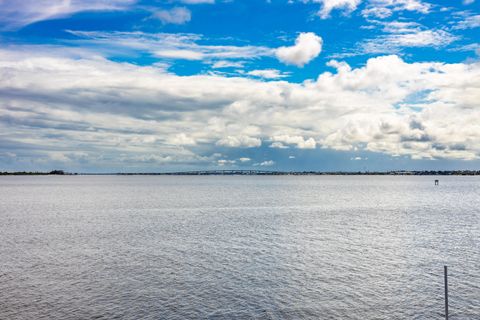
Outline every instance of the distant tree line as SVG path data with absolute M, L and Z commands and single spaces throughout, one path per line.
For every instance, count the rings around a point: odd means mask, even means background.
M 8 172 L 0 172 L 0 175 L 65 175 L 66 173 L 62 170 L 53 170 L 49 172 L 37 172 L 39 171 L 31 172 L 22 171 Z
M 325 172 L 321 171 L 271 171 L 249 170 L 206 170 L 204 171 L 189 171 L 179 172 L 157 173 L 117 173 L 117 175 L 267 175 L 271 176 L 278 175 L 480 175 L 480 170 L 473 170 L 427 171 L 404 171 L 406 170 L 398 171 L 359 171 L 355 172 L 347 171 Z

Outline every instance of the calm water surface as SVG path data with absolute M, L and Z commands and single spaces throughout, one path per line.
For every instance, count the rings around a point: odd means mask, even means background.
M 451 319 L 480 319 L 480 177 L 440 177 L 440 186 L 434 187 L 434 177 L 346 177 L 330 176 L 314 177 L 208 176 L 204 177 L 132 176 L 74 176 L 68 177 L 0 177 L 0 319 L 351 319 L 443 319 L 443 265 L 449 265 Z

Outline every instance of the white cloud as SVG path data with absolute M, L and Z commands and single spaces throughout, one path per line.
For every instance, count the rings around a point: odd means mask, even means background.
M 195 145 L 196 143 L 195 139 L 186 135 L 185 133 L 180 133 L 171 137 L 167 142 L 174 145 L 183 146 Z
M 279 71 L 281 70 L 273 69 L 265 69 L 261 70 L 254 70 L 247 72 L 247 74 L 253 76 L 268 79 L 278 79 L 283 78 L 289 76 L 286 74 L 284 74 Z
M 478 128 L 480 92 L 480 63 L 407 63 L 395 55 L 369 59 L 363 67 L 353 68 L 344 62 L 330 62 L 337 71 L 321 73 L 316 80 L 303 83 L 290 83 L 286 81 L 258 81 L 248 78 L 201 75 L 193 76 L 177 76 L 158 68 L 113 62 L 86 54 L 82 56 L 66 57 L 63 48 L 43 50 L 36 47 L 0 49 L 0 129 L 2 133 L 1 154 L 8 152 L 27 159 L 52 159 L 48 154 L 60 153 L 52 157 L 68 159 L 73 163 L 89 161 L 98 165 L 126 167 L 144 164 L 212 164 L 227 156 L 202 156 L 198 149 L 212 154 L 218 146 L 237 148 L 246 147 L 256 148 L 266 141 L 296 148 L 322 148 L 379 152 L 394 156 L 400 155 L 416 158 L 480 159 L 480 132 Z M 81 156 L 74 156 L 73 152 L 83 152 Z
M 157 57 L 168 58 L 176 59 L 195 60 L 202 60 L 205 56 L 200 52 L 189 50 L 159 50 L 154 52 L 154 53 Z
M 443 30 L 423 30 L 409 33 L 399 33 L 389 36 L 384 39 L 388 45 L 398 47 L 426 47 L 431 46 L 435 47 L 444 46 L 451 43 L 451 42 L 455 41 L 456 37 Z
M 480 43 L 470 43 L 472 44 L 467 44 L 458 46 L 453 48 L 449 48 L 448 51 L 456 52 L 461 51 L 468 52 L 466 51 L 478 52 L 478 51 L 480 48 Z
M 454 25 L 454 29 L 471 29 L 480 27 L 480 15 L 467 15 L 464 20 L 460 21 L 455 27 Z
M 190 10 L 184 7 L 174 7 L 174 8 L 166 10 L 159 10 L 154 13 L 153 16 L 154 17 L 158 19 L 164 24 L 183 24 L 190 21 L 191 19 L 191 14 Z
M 418 23 L 412 22 L 407 22 L 391 21 L 389 22 L 377 22 L 378 25 L 383 26 L 383 31 L 385 34 L 373 39 L 367 40 L 360 44 L 360 53 L 399 53 L 404 47 L 431 47 L 438 48 L 446 46 L 455 41 L 459 38 L 446 31 L 440 29 L 432 30 L 428 29 L 424 26 Z
M 321 53 L 322 49 L 322 38 L 311 32 L 305 33 L 300 33 L 296 40 L 294 46 L 286 47 L 281 47 L 276 50 L 276 55 L 278 59 L 284 63 L 288 64 L 292 64 L 297 66 L 302 67 L 309 62 L 314 59 Z
M 250 158 L 246 157 L 241 157 L 243 158 L 239 158 L 239 161 L 243 163 L 245 162 L 249 162 L 252 160 Z
M 388 21 L 390 22 L 380 22 L 379 24 L 383 27 L 382 31 L 386 33 L 397 34 L 405 34 L 414 33 L 422 30 L 423 26 L 418 23 L 414 22 L 392 21 Z
M 72 41 L 83 45 L 84 48 L 90 48 L 101 52 L 107 56 L 113 52 L 117 55 L 122 53 L 126 55 L 138 54 L 148 52 L 160 58 L 194 60 L 201 60 L 207 63 L 211 63 L 213 68 L 242 68 L 248 60 L 275 56 L 284 63 L 296 65 L 300 67 L 308 63 L 319 55 L 322 49 L 322 38 L 312 33 L 300 33 L 296 39 L 295 45 L 288 47 L 282 47 L 275 49 L 262 46 L 207 45 L 197 43 L 203 40 L 202 35 L 192 34 L 146 33 L 139 32 L 99 32 L 66 30 L 78 38 Z M 251 75 L 271 79 L 288 76 L 288 74 L 279 72 L 274 69 L 253 70 Z
M 366 8 L 362 12 L 363 17 L 370 17 L 385 18 L 391 16 L 394 11 L 411 11 L 420 13 L 425 14 L 429 13 L 432 7 L 429 3 L 418 0 L 370 0 L 370 1 Z
M 269 57 L 274 55 L 274 50 L 268 47 L 256 46 L 211 45 L 199 44 L 197 43 L 203 39 L 201 35 L 193 34 L 182 34 L 130 32 L 99 32 L 77 31 L 68 30 L 70 33 L 78 37 L 77 41 L 87 47 L 90 46 L 98 50 L 103 50 L 106 55 L 113 51 L 117 55 L 123 51 L 127 55 L 149 52 L 159 57 L 174 59 L 201 60 L 212 63 L 218 68 L 222 67 L 233 66 L 232 63 L 242 64 L 247 59 L 254 59 L 264 57 Z M 232 61 L 240 59 L 243 61 Z
M 91 11 L 110 11 L 125 10 L 138 2 L 138 0 L 39 0 L 21 0 L 17 1 L 7 0 L 0 0 L 0 25 L 8 29 L 16 29 L 36 22 L 67 17 L 80 12 Z M 179 7 L 166 10 L 158 10 L 154 12 L 152 16 L 159 19 L 164 23 L 182 24 L 191 20 L 191 13 L 187 8 Z M 213 4 L 215 0 L 180 0 L 178 2 L 190 5 L 199 4 Z M 151 9 L 140 7 L 140 9 L 150 10 Z
M 225 68 L 241 68 L 243 67 L 245 63 L 241 61 L 235 61 L 221 60 L 213 63 L 212 68 L 216 69 Z
M 217 160 L 217 162 L 219 166 L 233 165 L 237 162 L 235 160 L 221 159 Z
M 348 12 L 354 11 L 361 2 L 361 0 L 302 0 L 305 2 L 309 2 L 319 3 L 323 4 L 318 14 L 322 19 L 325 19 L 329 17 L 331 12 L 332 11 L 336 9 L 342 9 Z
M 272 160 L 268 160 L 266 161 L 262 161 L 264 162 L 253 164 L 256 166 L 271 166 L 275 165 L 275 162 Z
M 278 135 L 280 136 L 275 136 L 271 138 L 271 140 L 278 143 L 278 142 L 288 144 L 295 144 L 297 148 L 302 149 L 315 149 L 316 147 L 316 143 L 314 139 L 313 138 L 309 138 L 305 140 L 302 136 Z
M 0 0 L 0 24 L 7 28 L 18 28 L 40 21 L 66 17 L 79 12 L 88 11 L 104 11 L 121 10 L 136 2 L 136 0 L 60 0 L 56 1 L 46 0 L 24 0 L 18 1 L 4 0 Z
M 281 149 L 288 149 L 289 147 L 280 142 L 274 142 L 268 147 L 272 148 Z
M 431 9 L 431 5 L 429 3 L 417 0 L 384 0 L 382 1 L 388 5 L 393 6 L 394 6 L 394 10 L 399 10 L 414 11 L 426 14 L 427 12 L 428 14 Z
M 374 17 L 382 19 L 389 17 L 392 15 L 392 10 L 389 9 L 385 7 L 379 6 L 372 6 L 366 8 L 362 11 L 362 15 L 367 18 L 370 17 Z
M 261 140 L 257 138 L 242 135 L 240 136 L 227 136 L 219 140 L 215 143 L 219 146 L 232 147 L 245 147 L 249 148 L 254 147 L 259 147 L 261 144 Z

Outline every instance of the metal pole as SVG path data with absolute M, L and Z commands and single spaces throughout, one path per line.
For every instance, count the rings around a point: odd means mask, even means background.
M 448 281 L 447 266 L 444 266 L 444 277 L 445 295 L 445 319 L 448 320 L 449 315 L 448 308 Z

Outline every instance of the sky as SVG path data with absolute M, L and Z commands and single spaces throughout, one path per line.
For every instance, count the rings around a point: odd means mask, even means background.
M 480 1 L 362 0 L 0 0 L 0 171 L 63 169 L 70 172 L 161 172 L 216 169 L 352 171 L 480 169 Z

